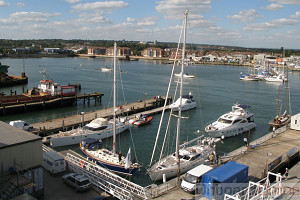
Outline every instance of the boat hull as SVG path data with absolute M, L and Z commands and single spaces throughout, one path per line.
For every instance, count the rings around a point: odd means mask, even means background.
M 165 174 L 165 177 L 168 179 L 174 177 L 178 175 L 178 166 L 176 165 L 163 169 L 155 169 L 158 165 L 160 163 L 156 163 L 153 167 L 148 170 L 148 172 L 147 172 L 150 177 L 152 181 L 159 181 L 163 179 L 163 174 Z M 188 161 L 183 163 L 181 161 L 180 166 L 180 174 L 184 174 L 185 173 L 189 170 L 201 164 L 208 164 L 208 157 L 211 153 L 215 153 L 214 152 L 213 148 L 211 151 L 206 151 L 202 156 L 200 159 L 197 159 L 192 161 Z
M 209 130 L 209 126 L 206 127 L 205 130 L 210 136 L 215 138 L 222 137 L 229 137 L 238 135 L 255 128 L 256 126 L 257 125 L 253 122 L 251 123 L 247 123 L 249 124 L 242 126 L 244 127 L 238 126 L 230 126 L 223 129 L 215 130 Z
M 113 172 L 121 174 L 130 175 L 131 175 L 136 172 L 138 168 L 133 167 L 126 169 L 125 168 L 124 164 L 122 165 L 117 165 L 110 163 L 108 163 L 93 157 L 87 153 L 83 150 L 81 148 L 82 153 L 86 156 L 87 156 L 88 160 L 89 160 L 96 163 L 96 164 Z
M 78 144 L 84 139 L 89 138 L 98 139 L 103 139 L 114 136 L 113 135 L 113 131 L 112 129 L 108 129 L 108 130 L 97 131 L 90 133 L 92 132 L 86 132 L 78 133 L 75 135 L 64 136 L 60 136 L 60 134 L 57 134 L 51 137 L 50 140 L 50 145 L 54 147 L 64 146 Z M 116 134 L 121 134 L 119 133 L 123 132 L 129 128 L 129 124 L 128 123 L 121 126 L 118 126 L 116 129 Z
M 270 127 L 280 128 L 281 127 L 286 125 L 290 123 L 291 119 L 291 117 L 289 116 L 284 116 L 286 117 L 281 117 L 281 119 L 276 120 L 275 118 L 273 121 L 269 122 Z
M 184 111 L 196 108 L 197 106 L 196 102 L 194 102 L 184 105 L 181 107 L 181 111 Z M 170 108 L 174 110 L 172 111 L 179 111 L 179 107 L 175 105 L 171 106 L 173 105 L 171 103 Z

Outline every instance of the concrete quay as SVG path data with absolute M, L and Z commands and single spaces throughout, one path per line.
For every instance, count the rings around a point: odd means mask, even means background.
M 279 134 L 274 133 L 270 133 L 271 138 L 262 143 L 258 144 L 252 146 L 250 142 L 250 145 L 254 148 L 248 149 L 247 147 L 243 147 L 244 151 L 240 155 L 236 155 L 232 160 L 249 166 L 249 180 L 253 181 L 258 180 L 264 178 L 266 174 L 266 170 L 271 171 L 276 173 L 288 163 L 294 157 L 291 155 L 294 151 L 299 158 L 300 140 L 300 131 L 289 129 Z

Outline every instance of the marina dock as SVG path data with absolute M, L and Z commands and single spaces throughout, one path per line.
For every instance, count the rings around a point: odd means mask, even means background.
M 68 96 L 48 99 L 36 101 L 29 101 L 31 100 L 25 101 L 20 101 L 16 103 L 1 103 L 1 99 L 0 102 L 0 115 L 7 115 L 5 114 L 24 112 L 41 109 L 45 109 L 58 106 L 64 106 L 62 105 L 77 103 L 77 101 L 81 100 L 85 103 L 88 103 L 88 105 L 91 101 L 100 102 L 101 104 L 103 93 L 93 93 L 91 94 L 87 94 L 72 96 Z
M 33 125 L 33 129 L 32 133 L 37 134 L 41 136 L 45 136 L 51 134 L 61 131 L 69 130 L 77 127 L 82 126 L 87 123 L 98 117 L 107 118 L 113 118 L 113 108 L 112 107 L 108 108 L 84 113 L 78 113 L 75 115 L 59 118 L 52 120 L 48 120 L 32 124 Z M 154 114 L 162 111 L 165 98 L 161 97 L 159 98 L 155 98 L 142 101 L 135 102 L 120 106 L 119 107 L 117 112 L 117 116 L 128 116 L 139 113 L 143 112 L 143 114 Z M 168 99 L 167 105 L 171 102 L 171 98 Z M 133 117 L 135 116 L 130 116 Z

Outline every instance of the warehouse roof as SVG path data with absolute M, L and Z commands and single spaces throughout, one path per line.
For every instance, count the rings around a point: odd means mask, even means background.
M 6 148 L 12 146 L 14 146 L 30 142 L 39 141 L 37 140 L 42 140 L 42 137 L 34 135 L 34 134 L 28 132 L 12 126 L 4 122 L 0 121 L 0 149 Z

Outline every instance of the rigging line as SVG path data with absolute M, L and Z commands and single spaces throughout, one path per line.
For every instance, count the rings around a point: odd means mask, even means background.
M 161 152 L 159 159 L 159 163 L 160 162 L 164 151 L 164 148 L 167 136 L 169 131 L 168 132 L 170 125 L 172 116 L 173 110 L 172 108 L 170 113 L 168 122 L 166 130 L 164 139 L 162 147 Z
M 174 62 L 173 65 L 171 74 L 168 87 L 167 93 L 165 99 L 166 97 L 165 101 L 164 106 L 161 117 L 158 130 L 157 133 L 156 139 L 153 150 L 151 160 L 149 165 L 151 166 L 153 161 L 154 156 L 157 144 L 160 132 L 161 127 L 165 112 L 166 105 L 167 103 L 167 99 L 169 95 L 169 92 L 173 77 L 175 67 L 178 53 L 178 51 L 181 39 L 183 31 L 183 24 L 182 27 L 179 40 L 177 49 Z

